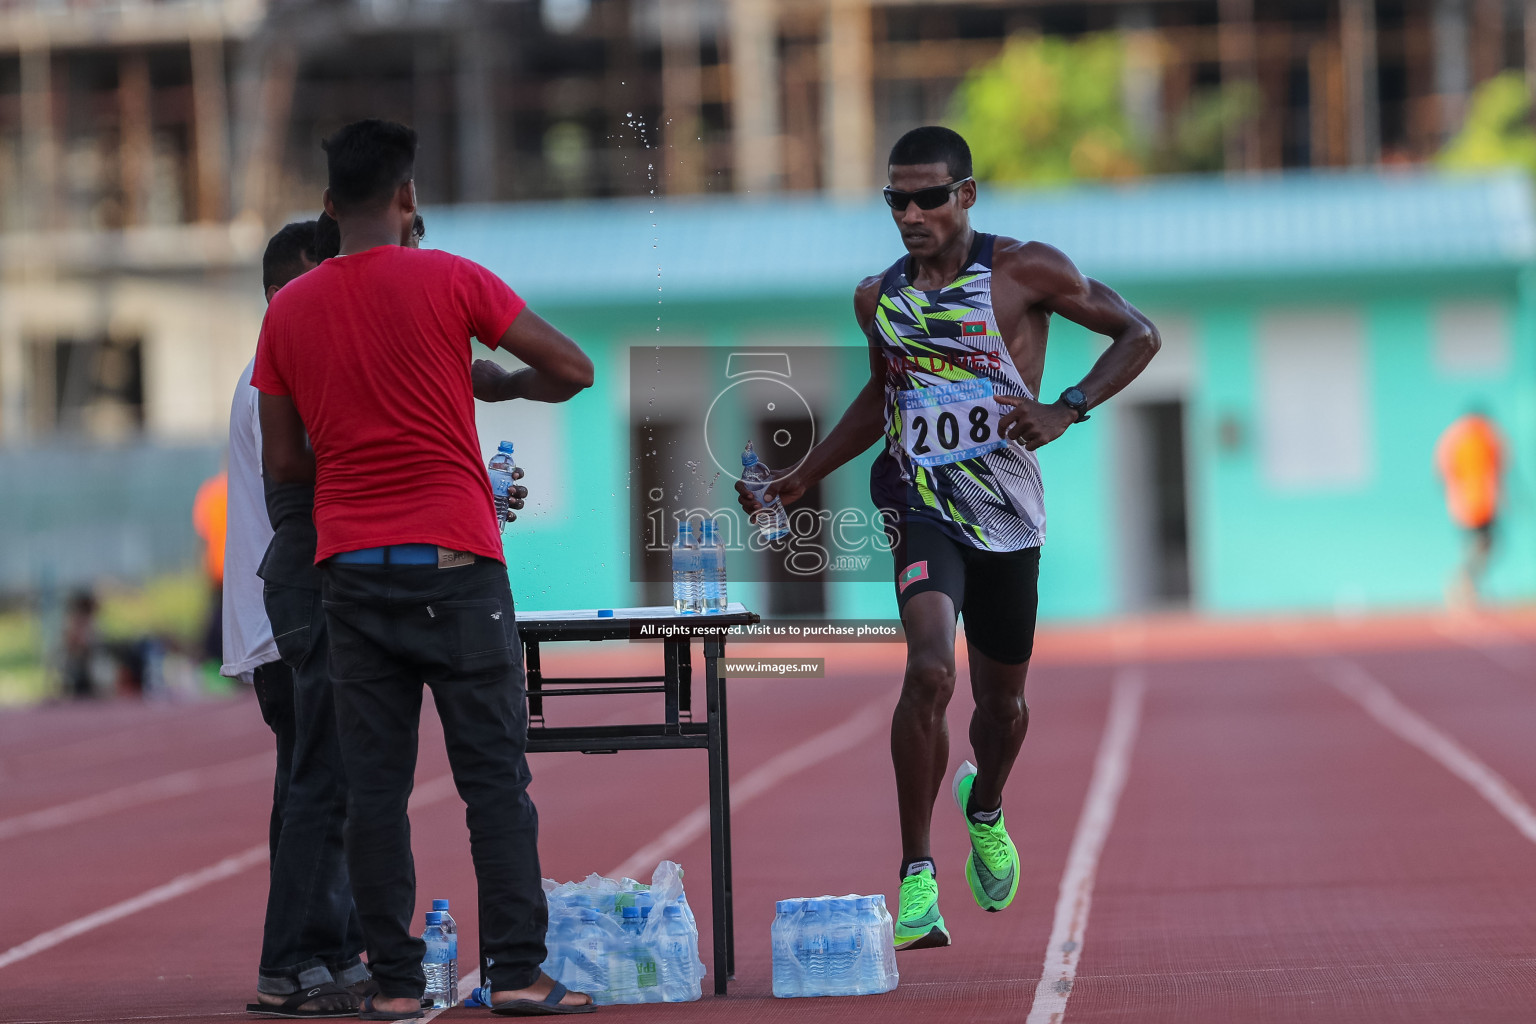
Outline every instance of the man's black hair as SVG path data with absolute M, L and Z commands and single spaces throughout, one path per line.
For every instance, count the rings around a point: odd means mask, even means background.
M 891 148 L 888 165 L 914 165 L 944 163 L 953 181 L 959 181 L 973 175 L 970 148 L 960 134 L 941 126 L 924 126 L 907 131 Z
M 328 185 L 333 203 L 341 213 L 382 207 L 397 188 L 412 178 L 417 144 L 417 133 L 407 126 L 379 119 L 366 119 L 345 126 L 321 143 L 327 155 Z
M 275 286 L 280 287 L 306 271 L 305 259 L 315 263 L 315 221 L 288 223 L 270 239 L 264 252 L 262 263 L 264 291 Z
M 322 211 L 315 222 L 314 241 L 315 261 L 319 263 L 338 255 L 340 251 L 341 243 L 339 224 L 326 213 Z

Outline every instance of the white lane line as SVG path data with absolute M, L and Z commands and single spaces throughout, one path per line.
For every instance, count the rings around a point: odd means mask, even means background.
M 1432 627 L 1436 633 L 1482 655 L 1502 668 L 1519 675 L 1529 675 L 1532 666 L 1527 639 L 1494 623 L 1479 622 L 1475 629 L 1466 624 L 1438 622 Z
M 1392 692 L 1360 665 L 1342 658 L 1333 658 L 1319 665 L 1317 670 L 1342 693 L 1356 702 L 1383 727 L 1430 756 L 1484 798 L 1526 838 L 1536 843 L 1536 813 L 1514 786 L 1455 740 L 1399 701 Z
M 871 703 L 841 723 L 772 758 L 730 786 L 731 808 L 737 810 L 791 776 L 852 748 L 889 723 L 890 708 Z M 653 840 L 637 850 L 606 875 L 611 878 L 641 877 L 640 872 L 652 872 L 659 862 L 709 831 L 709 806 L 706 802 L 694 808 Z
M 1099 858 L 1112 825 L 1126 779 L 1140 720 L 1145 684 L 1141 671 L 1129 669 L 1120 672 L 1115 681 L 1105 728 L 1086 797 L 1060 885 L 1051 934 L 1026 1024 L 1059 1024 L 1063 1020 L 1084 942 Z
M 57 946 L 83 934 L 240 873 L 267 860 L 268 848 L 266 842 L 235 854 L 203 869 L 178 876 L 170 881 L 131 898 L 69 922 L 0 953 L 0 969 Z M 414 790 L 409 806 L 413 811 L 438 802 L 456 793 L 450 775 L 443 775 L 430 780 Z
M 74 824 L 101 816 L 210 789 L 241 784 L 272 776 L 275 755 L 269 751 L 262 754 L 211 766 L 180 771 L 50 807 L 0 820 L 0 841 L 23 835 Z
M 0 969 L 63 943 L 82 934 L 194 891 L 214 882 L 230 877 L 266 860 L 267 844 L 261 844 L 236 854 L 208 867 L 181 876 L 129 899 L 80 918 L 41 934 L 0 954 Z

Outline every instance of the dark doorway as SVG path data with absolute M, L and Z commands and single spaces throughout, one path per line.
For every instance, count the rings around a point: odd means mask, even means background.
M 1188 606 L 1191 596 L 1191 582 L 1185 450 L 1184 403 L 1174 400 L 1135 403 L 1124 407 L 1120 442 L 1119 503 L 1124 603 L 1130 611 Z
M 631 536 L 631 580 L 640 585 L 640 604 L 645 605 L 670 605 L 672 601 L 671 564 L 670 548 L 677 529 L 679 494 L 688 469 L 676 454 L 683 425 L 669 422 L 650 422 L 634 425 L 631 440 L 631 522 L 638 525 Z
M 767 611 L 770 616 L 816 616 L 826 614 L 826 568 L 812 574 L 794 570 L 790 564 L 795 555 L 792 548 L 764 551 L 760 557 L 766 560 L 764 578 L 767 582 Z M 808 449 L 813 426 L 807 418 L 760 419 L 755 436 L 763 440 L 753 443 L 764 462 L 776 471 L 794 465 Z M 819 481 L 787 510 L 793 521 L 824 511 L 821 487 Z

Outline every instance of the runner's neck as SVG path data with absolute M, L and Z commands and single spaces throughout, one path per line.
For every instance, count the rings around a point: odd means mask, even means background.
M 967 228 L 966 232 L 960 236 L 933 259 L 921 260 L 915 256 L 908 256 L 908 282 L 912 287 L 925 291 L 932 291 L 944 288 L 956 279 L 970 262 L 977 234 L 973 228 Z

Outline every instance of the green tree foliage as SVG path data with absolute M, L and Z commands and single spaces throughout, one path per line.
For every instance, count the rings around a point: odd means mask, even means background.
M 1196 92 L 1159 138 L 1144 144 L 1135 138 L 1127 121 L 1121 87 L 1127 47 L 1119 33 L 1098 33 L 1071 40 L 1053 37 L 1020 36 L 1010 39 L 997 59 L 971 72 L 956 90 L 946 122 L 969 141 L 977 178 L 1004 183 L 1049 185 L 1074 181 L 1126 179 L 1146 173 L 1182 173 L 1219 170 L 1223 164 L 1225 140 L 1230 131 L 1257 112 L 1259 97 L 1253 86 L 1235 85 Z
M 1095 34 L 1073 41 L 1050 37 L 1021 36 L 1009 39 L 997 59 L 969 74 L 954 94 L 948 123 L 970 142 L 976 177 L 1003 182 L 1052 184 L 1081 179 L 1125 178 L 1140 174 L 1144 166 L 1133 151 L 1120 95 L 1125 46 L 1117 34 Z
M 1475 170 L 1502 167 L 1517 167 L 1536 174 L 1536 129 L 1532 128 L 1530 99 L 1523 76 L 1518 71 L 1506 71 L 1482 83 L 1475 92 L 1462 128 L 1446 145 L 1436 159 L 1442 167 L 1458 170 Z

